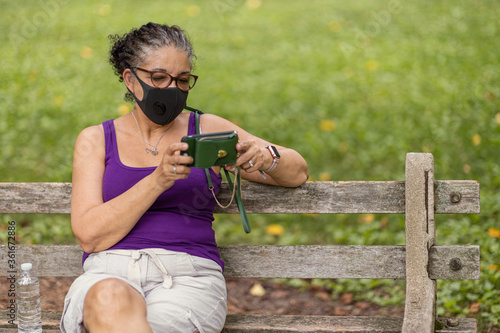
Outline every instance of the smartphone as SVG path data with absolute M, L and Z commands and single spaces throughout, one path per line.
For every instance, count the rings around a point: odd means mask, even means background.
M 235 131 L 228 131 L 224 132 L 218 132 L 203 134 L 198 134 L 185 136 L 180 140 L 189 144 L 189 148 L 182 154 L 193 157 L 194 161 L 190 166 L 197 168 L 209 168 L 213 166 L 220 166 L 234 164 L 236 161 L 237 156 L 236 145 L 238 142 L 238 133 Z

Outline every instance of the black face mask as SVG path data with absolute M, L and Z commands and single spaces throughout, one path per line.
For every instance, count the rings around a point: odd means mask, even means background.
M 136 75 L 137 78 L 143 89 L 143 99 L 140 100 L 129 90 L 146 116 L 153 122 L 159 125 L 165 125 L 171 123 L 182 111 L 185 108 L 188 95 L 188 92 L 183 91 L 176 87 L 161 89 L 156 88 L 148 85 L 144 82 Z

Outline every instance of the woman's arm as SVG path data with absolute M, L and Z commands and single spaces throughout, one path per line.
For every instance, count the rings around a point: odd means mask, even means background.
M 185 143 L 175 143 L 169 147 L 157 169 L 121 195 L 107 202 L 103 202 L 103 186 L 105 151 L 104 133 L 102 125 L 87 128 L 78 136 L 75 146 L 73 165 L 73 186 L 71 204 L 71 223 L 73 231 L 80 245 L 85 252 L 89 253 L 102 251 L 112 246 L 122 239 L 135 225 L 140 218 L 155 201 L 159 195 L 172 186 L 176 179 L 187 178 L 190 168 L 180 164 L 188 164 L 192 161 L 191 157 L 181 156 L 178 152 L 187 148 Z M 176 168 L 176 174 L 173 173 L 173 164 L 179 164 Z
M 251 181 L 289 187 L 296 187 L 301 185 L 307 181 L 308 177 L 308 169 L 306 161 L 299 153 L 292 149 L 276 145 L 253 135 L 244 130 L 233 123 L 225 119 L 212 114 L 204 114 L 201 118 L 201 125 L 203 133 L 226 131 L 234 130 L 238 132 L 239 142 L 237 145 L 237 149 L 240 154 L 235 165 L 227 166 L 227 170 L 236 167 L 241 167 L 242 178 Z M 272 146 L 276 147 L 281 157 L 277 167 L 265 174 L 267 179 L 264 179 L 259 171 L 263 171 L 269 169 L 273 162 L 273 158 L 266 146 Z M 248 162 L 252 160 L 253 168 Z

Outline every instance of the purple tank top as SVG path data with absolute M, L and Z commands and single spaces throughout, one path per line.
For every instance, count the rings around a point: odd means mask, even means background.
M 174 251 L 182 252 L 216 261 L 224 270 L 224 264 L 217 249 L 214 230 L 212 229 L 213 215 L 215 200 L 209 189 L 204 169 L 191 168 L 191 173 L 187 179 L 177 180 L 172 187 L 160 195 L 155 202 L 127 235 L 110 249 L 130 249 L 159 248 Z M 152 173 L 157 167 L 136 168 L 127 166 L 121 163 L 118 152 L 113 119 L 103 122 L 105 138 L 106 153 L 105 162 L 105 172 L 103 182 L 103 197 L 104 203 L 122 194 L 142 179 Z M 221 177 L 210 168 L 210 174 L 216 195 L 220 191 Z M 189 120 L 188 134 L 196 134 L 196 129 L 194 113 L 191 113 Z M 84 252 L 83 262 L 89 255 Z

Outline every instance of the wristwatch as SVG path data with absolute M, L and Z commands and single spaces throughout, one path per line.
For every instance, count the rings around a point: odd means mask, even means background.
M 266 170 L 263 171 L 265 172 L 269 172 L 274 170 L 277 166 L 280 160 L 280 155 L 276 147 L 272 146 L 266 146 L 266 147 L 272 156 L 273 158 L 273 162 L 271 166 Z

